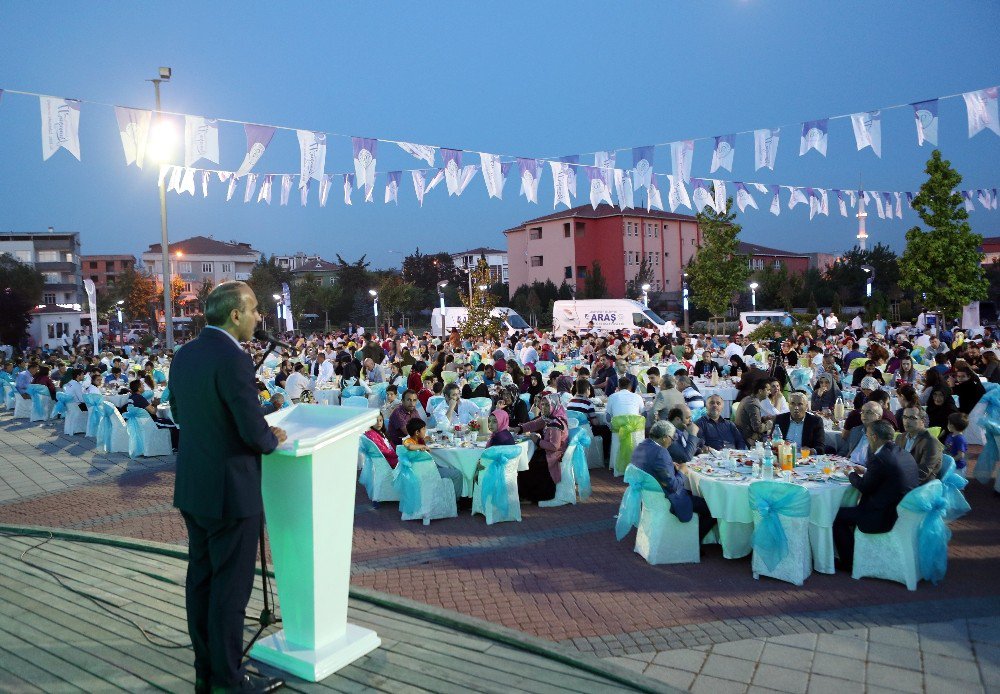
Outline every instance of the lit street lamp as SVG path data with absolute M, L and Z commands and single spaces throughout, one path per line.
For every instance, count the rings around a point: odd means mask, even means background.
M 437 288 L 440 304 L 441 334 L 443 340 L 445 333 L 445 317 L 446 313 L 444 289 L 448 283 L 445 279 L 437 283 Z
M 685 333 L 689 333 L 689 298 L 688 273 L 684 271 L 682 278 L 683 317 L 684 319 L 684 329 Z
M 118 325 L 119 343 L 123 344 L 124 339 L 123 322 L 123 310 L 124 298 L 116 302 L 117 315 Z
M 752 294 L 752 306 L 753 310 L 756 310 L 756 290 L 759 286 L 758 282 L 753 282 L 748 285 L 751 290 Z
M 161 245 L 163 269 L 162 275 L 166 345 L 168 350 L 174 346 L 172 315 L 170 263 L 165 189 L 166 183 L 161 175 L 159 185 L 159 191 L 161 226 Z M 170 67 L 159 67 L 159 78 L 148 80 L 154 84 L 156 119 L 150 150 L 155 161 L 162 165 L 168 161 L 176 139 L 168 122 L 161 120 L 160 84 L 170 80 L 172 72 Z
M 649 305 L 648 300 L 648 293 L 652 285 L 645 283 L 641 287 L 643 294 L 643 299 L 644 305 L 647 309 Z
M 277 323 L 275 332 L 281 332 L 282 306 L 281 301 L 282 297 L 281 294 L 275 293 L 272 296 L 276 303 L 276 311 Z
M 378 293 L 375 289 L 370 289 L 369 293 L 373 300 L 374 327 L 373 333 L 378 333 Z
M 488 288 L 488 286 L 484 284 L 477 285 L 477 287 L 480 290 L 482 303 L 485 304 L 485 293 Z
M 866 297 L 870 299 L 872 297 L 873 283 L 875 274 L 873 266 L 863 264 L 862 269 L 866 274 Z

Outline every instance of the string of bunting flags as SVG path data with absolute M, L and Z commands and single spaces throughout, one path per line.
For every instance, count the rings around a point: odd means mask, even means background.
M 376 178 L 384 177 L 384 203 L 397 203 L 403 176 L 409 174 L 418 203 L 443 181 L 449 196 L 460 196 L 480 172 L 489 197 L 501 199 L 509 172 L 516 164 L 520 182 L 519 194 L 537 205 L 539 184 L 547 167 L 551 170 L 555 205 L 573 206 L 579 173 L 585 175 L 593 207 L 603 202 L 613 205 L 612 188 L 621 208 L 634 207 L 634 192 L 646 188 L 646 208 L 664 209 L 660 185 L 666 182 L 667 204 L 672 212 L 681 206 L 697 211 L 709 207 L 721 212 L 726 208 L 727 183 L 734 187 L 736 203 L 742 213 L 748 206 L 759 210 L 752 190 L 769 197 L 771 213 L 780 214 L 782 191 L 787 191 L 789 210 L 805 203 L 812 217 L 829 214 L 829 197 L 836 198 L 841 216 L 859 200 L 874 206 L 880 218 L 901 217 L 904 198 L 910 207 L 915 193 L 833 189 L 690 177 L 696 141 L 713 142 L 710 174 L 722 169 L 732 172 L 738 135 L 752 134 L 755 170 L 774 170 L 781 133 L 793 125 L 758 129 L 717 136 L 550 158 L 528 158 L 374 138 L 368 138 L 226 119 L 118 106 L 7 89 L 6 93 L 39 98 L 43 161 L 63 148 L 80 161 L 79 123 L 82 103 L 113 107 L 127 165 L 144 166 L 151 132 L 162 122 L 183 118 L 184 165 L 160 165 L 159 179 L 172 191 L 194 195 L 197 184 L 206 198 L 213 175 L 226 187 L 226 201 L 233 200 L 240 180 L 244 179 L 243 200 L 271 203 L 273 186 L 278 185 L 280 205 L 287 205 L 293 186 L 298 188 L 301 204 L 305 206 L 314 180 L 320 206 L 325 206 L 334 181 L 342 182 L 345 205 L 351 205 L 354 190 L 363 190 L 363 201 L 373 203 Z M 966 107 L 969 138 L 987 129 L 1000 136 L 998 86 L 870 111 L 802 122 L 798 128 L 800 157 L 813 150 L 826 157 L 830 121 L 849 117 L 858 151 L 868 148 L 881 158 L 881 123 L 883 111 L 911 106 L 914 116 L 918 145 L 938 143 L 938 102 L 961 96 Z M 278 130 L 295 131 L 299 145 L 301 167 L 298 173 L 260 173 L 253 171 Z M 196 168 L 201 160 L 219 165 L 219 122 L 243 125 L 247 148 L 240 166 L 234 170 Z M 353 172 L 326 174 L 327 141 L 329 136 L 352 139 Z M 428 167 L 382 172 L 376 170 L 379 143 L 395 145 Z M 977 200 L 984 209 L 997 210 L 997 188 L 959 191 L 967 210 L 973 211 Z M 671 175 L 653 172 L 656 148 L 669 148 Z M 617 154 L 631 151 L 631 168 L 617 167 Z M 478 163 L 463 162 L 463 155 L 473 155 Z M 593 155 L 593 165 L 581 163 L 582 157 Z M 0 104 L 6 91 L 0 88 Z

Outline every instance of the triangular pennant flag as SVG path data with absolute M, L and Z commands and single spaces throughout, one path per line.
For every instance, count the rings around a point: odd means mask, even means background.
M 780 128 L 772 129 L 759 129 L 754 131 L 755 151 L 755 171 L 765 167 L 773 171 L 779 142 Z
M 723 180 L 713 179 L 714 191 L 714 208 L 719 215 L 727 211 L 727 195 L 725 182 Z
M 800 157 L 811 149 L 814 149 L 825 157 L 827 152 L 828 132 L 828 119 L 823 119 L 819 120 L 803 122 L 800 141 Z
M 961 191 L 966 212 L 973 212 L 975 208 L 972 195 L 972 191 Z
M 426 182 L 424 172 L 423 170 L 411 170 L 411 176 L 414 188 L 414 191 L 419 203 L 419 206 L 422 207 L 424 198 Z
M 247 150 L 244 159 L 239 168 L 233 175 L 237 178 L 244 176 L 253 168 L 263 155 L 276 130 L 274 127 L 245 123 L 244 128 L 247 141 Z
M 568 164 L 566 169 L 567 173 L 567 184 L 571 198 L 576 198 L 577 194 L 577 168 L 579 164 L 579 155 L 568 155 L 559 158 L 561 162 Z
M 387 173 L 384 203 L 394 202 L 398 207 L 398 194 L 401 176 L 402 171 L 391 171 Z
M 590 202 L 595 210 L 601 202 L 605 202 L 610 205 L 613 204 L 610 189 L 605 178 L 604 171 L 596 166 L 591 167 L 583 167 L 590 184 Z
M 434 166 L 434 159 L 435 147 L 431 146 L 401 142 L 396 144 L 406 152 L 416 158 L 427 162 L 428 166 Z
M 771 185 L 768 186 L 771 197 L 770 212 L 776 216 L 780 215 L 780 185 Z
M 181 181 L 178 187 L 178 193 L 188 192 L 189 194 L 193 196 L 195 192 L 195 183 L 194 176 L 195 170 L 192 168 L 184 168 Z
M 352 141 L 354 156 L 354 166 L 356 177 L 356 188 L 364 187 L 366 199 L 370 198 L 374 183 L 376 168 L 377 146 L 377 139 L 353 137 Z
M 770 192 L 768 186 L 761 183 L 752 183 L 751 185 L 758 190 L 761 194 L 767 194 Z
M 246 185 L 244 195 L 244 203 L 250 203 L 256 188 L 258 177 L 258 173 L 250 172 L 246 178 Z
M 671 154 L 672 172 L 674 177 L 685 183 L 689 182 L 694 149 L 694 140 L 686 140 L 671 143 Z
M 454 195 L 458 189 L 462 164 L 462 151 L 453 149 L 441 148 L 441 155 L 445 180 L 449 196 Z
M 552 170 L 554 189 L 554 208 L 556 208 L 561 201 L 567 207 L 572 207 L 572 203 L 570 197 L 568 182 L 568 171 L 571 167 L 567 164 L 562 162 L 550 161 L 549 163 Z
M 832 190 L 836 195 L 838 202 L 839 212 L 842 217 L 848 217 L 846 202 L 844 198 L 843 191 L 836 189 Z
M 666 175 L 670 186 L 668 197 L 668 201 L 671 211 L 674 212 L 678 207 L 682 205 L 692 210 L 691 200 L 682 179 L 671 174 Z
M 268 174 L 264 176 L 257 199 L 257 203 L 263 201 L 270 205 L 272 196 L 273 174 Z
M 303 177 L 300 174 L 299 181 L 300 205 L 304 207 L 307 206 L 308 200 L 308 196 L 310 185 L 312 179 Z
M 142 170 L 152 115 L 152 111 L 116 106 L 115 111 L 127 166 L 134 163 L 138 168 Z
M 892 219 L 894 215 L 893 208 L 893 200 L 891 194 L 888 192 L 882 192 L 881 196 L 883 204 L 887 218 Z
M 811 221 L 819 211 L 820 207 L 820 201 L 818 196 L 813 188 L 806 188 L 805 193 L 808 199 L 809 205 L 809 218 Z
M 500 156 L 495 154 L 480 153 L 481 165 L 485 185 L 488 193 L 488 197 L 502 199 L 502 193 L 504 181 L 501 171 L 501 165 Z
M 216 174 L 218 178 L 221 183 L 226 183 L 234 176 L 233 172 L 217 171 Z
M 41 96 L 39 99 L 41 115 L 41 133 L 43 161 L 48 159 L 60 148 L 67 149 L 77 160 L 81 160 L 79 133 L 80 105 L 79 100 Z
M 280 203 L 281 206 L 287 206 L 290 192 L 293 181 L 293 176 L 290 174 L 283 174 L 281 178 Z
M 894 199 L 895 205 L 895 217 L 901 219 L 902 217 L 902 197 L 900 192 L 893 192 Z
M 880 111 L 873 111 L 869 112 L 851 114 L 852 124 L 858 151 L 870 146 L 877 157 L 881 158 L 881 136 Z
M 180 192 L 180 185 L 183 177 L 184 167 L 178 166 L 173 166 L 171 171 L 170 180 L 167 187 L 167 192 L 173 191 Z
M 848 197 L 849 203 L 849 207 L 854 208 L 856 203 L 856 198 L 858 194 L 853 190 L 847 190 L 846 193 Z
M 441 181 L 445 179 L 445 168 L 440 168 L 436 170 L 435 174 L 427 184 L 425 188 L 425 194 L 429 192 L 435 188 Z
M 998 191 L 996 187 L 991 190 L 991 209 L 995 210 L 998 209 Z
M 465 165 L 459 173 L 459 179 L 455 194 L 457 196 L 461 195 L 474 177 L 479 169 L 478 165 Z
M 185 166 L 189 167 L 203 159 L 219 164 L 219 140 L 218 123 L 216 119 L 210 119 L 198 116 L 185 115 Z
M 654 157 L 654 146 L 634 147 L 632 151 L 633 165 L 633 183 L 634 189 L 648 187 L 651 180 Z
M 992 130 L 995 134 L 1000 135 L 1000 123 L 998 119 L 998 86 L 966 93 L 962 95 L 966 105 L 968 120 L 968 129 L 970 138 L 985 129 Z
M 630 173 L 621 169 L 614 169 L 614 176 L 616 193 L 618 200 L 618 204 L 621 209 L 631 208 L 634 206 L 633 193 L 633 187 Z
M 201 172 L 201 182 L 202 186 L 203 198 L 208 198 L 208 184 L 211 177 L 211 172 L 206 170 Z
M 976 196 L 981 205 L 987 210 L 991 209 L 991 203 L 989 190 L 979 189 L 976 192 Z
M 331 188 L 332 175 L 323 173 L 321 177 L 318 190 L 318 196 L 320 207 L 326 207 L 330 186 Z
M 302 130 L 297 131 L 300 148 L 300 177 L 299 188 L 308 187 L 309 180 L 315 180 L 320 181 L 325 169 L 326 145 L 327 139 L 325 133 L 321 132 Z
M 758 209 L 756 202 L 744 183 L 738 181 L 734 183 L 736 190 L 736 203 L 740 212 L 744 212 L 747 206 Z
M 923 146 L 925 141 L 935 146 L 937 145 L 938 137 L 938 99 L 924 101 L 911 104 L 914 110 L 915 119 L 918 139 L 918 145 Z
M 713 194 L 709 192 L 708 185 L 708 181 L 698 178 L 691 178 L 692 190 L 692 200 L 694 204 L 694 211 L 699 214 L 706 206 L 715 209 L 715 202 Z
M 517 161 L 519 166 L 521 177 L 521 186 L 519 194 L 525 196 L 530 202 L 538 204 L 537 193 L 541 175 L 541 168 L 539 160 L 528 158 L 518 158 Z
M 662 211 L 664 209 L 660 192 L 657 184 L 656 175 L 653 175 L 650 181 L 650 185 L 648 190 L 647 203 L 647 213 L 654 207 Z
M 351 174 L 343 174 L 343 183 L 344 201 L 345 205 L 352 206 L 352 201 L 351 194 L 354 188 L 354 184 L 355 174 Z
M 595 167 L 601 170 L 604 182 L 607 186 L 609 193 L 613 182 L 616 156 L 615 151 L 600 151 L 595 153 Z
M 906 192 L 905 195 L 907 202 L 908 207 L 913 210 L 913 203 L 914 193 L 912 192 Z
M 721 167 L 731 172 L 732 170 L 735 148 L 735 135 L 731 135 L 716 136 L 715 141 L 710 172 L 713 173 Z
M 235 174 L 229 179 L 227 188 L 226 201 L 229 202 L 233 198 L 235 191 L 239 178 Z
M 808 199 L 802 188 L 791 186 L 783 186 L 789 189 L 790 195 L 788 206 L 789 209 L 793 209 L 798 203 L 808 204 Z

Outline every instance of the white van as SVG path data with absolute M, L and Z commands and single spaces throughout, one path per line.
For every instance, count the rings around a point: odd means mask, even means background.
M 766 320 L 775 325 L 781 325 L 788 314 L 783 311 L 752 311 L 748 312 L 741 312 L 739 317 L 740 323 L 739 334 L 745 337 L 755 330 Z
M 560 337 L 570 330 L 582 333 L 590 329 L 603 332 L 626 330 L 633 332 L 640 329 L 665 335 L 674 335 L 677 331 L 676 325 L 663 319 L 638 301 L 623 299 L 596 299 L 594 300 L 561 300 L 553 302 L 553 335 Z
M 508 335 L 521 331 L 531 330 L 531 326 L 518 314 L 513 310 L 507 307 L 495 307 L 491 313 L 494 316 L 503 319 Z M 468 309 L 464 307 L 445 307 L 444 322 L 444 335 L 450 334 L 453 328 L 461 330 L 461 324 L 468 318 Z M 440 307 L 432 310 L 431 323 L 431 335 L 438 337 L 442 336 L 442 319 Z

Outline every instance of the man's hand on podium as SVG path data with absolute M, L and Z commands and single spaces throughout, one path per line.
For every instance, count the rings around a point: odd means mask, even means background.
M 279 445 L 285 442 L 287 435 L 284 429 L 276 426 L 271 426 L 270 428 L 271 432 L 275 435 L 278 441 Z

